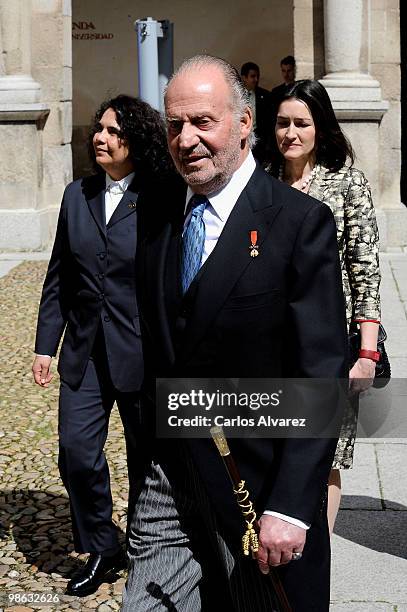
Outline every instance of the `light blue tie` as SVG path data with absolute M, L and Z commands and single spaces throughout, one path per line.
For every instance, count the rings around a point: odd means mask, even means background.
M 205 239 L 205 228 L 203 220 L 203 214 L 208 201 L 206 197 L 202 195 L 194 195 L 189 202 L 189 208 L 191 211 L 191 216 L 188 224 L 184 231 L 182 241 L 182 285 L 183 293 L 185 294 L 200 268 Z

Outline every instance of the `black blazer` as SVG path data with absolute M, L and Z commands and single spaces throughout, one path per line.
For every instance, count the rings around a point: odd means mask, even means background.
M 274 119 L 274 117 L 278 110 L 279 105 L 282 99 L 285 94 L 294 83 L 287 84 L 284 82 L 277 86 L 272 89 L 269 95 L 269 105 L 270 111 Z M 274 132 L 273 136 L 274 137 Z
M 79 385 L 94 344 L 96 334 L 100 323 L 103 327 L 110 371 L 113 383 L 119 391 L 127 392 L 139 390 L 143 375 L 143 365 L 135 282 L 135 259 L 137 239 L 137 223 L 136 204 L 138 196 L 134 182 L 128 188 L 106 227 L 104 194 L 105 174 L 77 180 L 67 186 L 62 201 L 55 241 L 44 284 L 39 311 L 35 351 L 40 354 L 55 355 L 63 332 L 66 327 L 58 368 L 62 378 L 73 387 Z
M 345 314 L 334 219 L 328 207 L 274 179 L 258 167 L 240 196 L 214 249 L 183 299 L 181 295 L 179 266 L 182 225 L 181 207 L 172 206 L 174 214 L 159 227 L 153 227 L 140 245 L 139 272 L 145 283 L 140 298 L 142 328 L 145 334 L 145 352 L 147 373 L 151 376 L 206 377 L 302 377 L 331 378 L 347 376 L 347 340 Z M 249 484 L 259 511 L 268 508 L 311 523 L 320 508 L 337 440 L 322 439 L 260 440 L 231 440 L 234 453 L 243 476 Z M 210 440 L 190 440 L 189 445 L 201 475 L 221 516 L 227 516 L 228 527 L 240 525 L 240 516 L 222 463 Z M 253 229 L 258 233 L 259 256 L 250 258 L 250 233 Z
M 263 88 L 257 86 L 255 90 L 256 110 L 256 135 L 264 142 L 268 141 L 270 135 L 269 133 L 271 125 L 270 100 L 270 92 Z
M 274 129 L 272 129 L 272 120 L 270 102 L 270 92 L 258 86 L 255 90 L 256 116 L 256 128 L 255 133 L 258 139 L 255 147 L 253 153 L 256 158 L 261 163 L 267 159 L 272 136 L 274 137 Z

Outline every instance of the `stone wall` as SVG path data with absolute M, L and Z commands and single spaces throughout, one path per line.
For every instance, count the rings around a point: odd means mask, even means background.
M 32 23 L 32 37 L 33 77 L 41 84 L 42 99 L 51 110 L 43 131 L 43 164 L 42 207 L 52 209 L 59 206 L 64 186 L 72 179 L 71 139 L 72 135 L 72 51 L 71 28 L 71 0 L 33 0 Z
M 400 201 L 401 144 L 400 139 L 401 114 L 400 109 L 400 25 L 398 0 L 294 0 L 294 50 L 298 67 L 297 78 L 320 78 L 327 88 L 342 127 L 349 137 L 356 152 L 356 166 L 364 171 L 371 184 L 380 227 L 382 248 L 390 248 L 407 244 L 407 211 Z M 359 41 L 355 40 L 354 26 L 359 17 L 362 25 Z M 355 48 L 355 63 L 353 67 L 349 62 L 349 51 Z M 333 33 L 326 32 L 330 17 Z M 343 18 L 345 26 L 339 23 Z
M 255 0 L 249 6 L 245 0 L 211 0 L 199 5 L 182 0 L 164 4 L 159 0 L 47 0 L 0 0 L 0 137 L 3 144 L 0 153 L 0 250 L 39 250 L 51 244 L 63 188 L 72 178 L 71 136 L 73 123 L 76 174 L 89 171 L 87 164 L 86 137 L 92 115 L 102 100 L 120 92 L 137 93 L 137 53 L 134 20 L 148 16 L 171 20 L 175 25 L 175 66 L 192 53 L 207 52 L 224 57 L 239 67 L 245 61 L 256 61 L 261 67 L 261 85 L 269 89 L 280 81 L 279 61 L 282 56 L 293 53 L 297 57 L 298 78 L 322 78 L 329 91 L 344 130 L 348 133 L 357 153 L 357 166 L 364 170 L 372 185 L 381 228 L 382 244 L 389 247 L 407 244 L 407 210 L 400 202 L 400 29 L 398 0 Z M 338 14 L 345 24 L 335 35 L 342 36 L 342 51 L 352 47 L 353 11 L 362 6 L 362 31 L 359 43 L 358 66 L 351 76 L 351 86 L 343 88 L 344 73 L 335 68 L 335 61 L 346 63 L 339 52 L 331 56 L 336 42 L 326 34 L 327 10 L 336 11 L 345 5 L 349 8 Z M 73 122 L 72 118 L 72 74 L 73 78 Z
M 372 75 L 380 81 L 384 98 L 388 101 L 389 107 L 382 120 L 379 132 L 379 157 L 377 170 L 380 183 L 380 206 L 388 211 L 387 218 L 387 233 L 392 245 L 407 244 L 407 218 L 405 214 L 405 207 L 400 208 L 396 205 L 400 202 L 401 133 L 400 82 L 400 38 L 399 5 L 398 0 L 372 0 L 371 7 L 371 45 L 370 62 Z
M 253 61 L 259 64 L 261 71 L 261 85 L 268 89 L 280 82 L 279 62 L 282 57 L 293 52 L 292 0 L 254 0 L 248 4 L 246 0 L 208 0 L 203 3 L 192 3 L 186 0 L 164 3 L 160 0 L 114 0 L 72 0 L 73 39 L 73 133 L 74 171 L 76 176 L 88 170 L 87 157 L 85 142 L 91 117 L 102 100 L 122 92 L 137 95 L 138 90 L 137 67 L 137 41 L 133 21 L 149 16 L 155 19 L 168 19 L 174 23 L 174 62 L 176 67 L 185 58 L 197 53 L 206 52 L 224 57 L 239 68 L 245 61 Z
M 71 0 L 4 0 L 0 0 L 0 137 L 3 145 L 0 154 L 2 170 L 0 181 L 0 250 L 40 250 L 48 246 L 53 238 L 55 224 L 63 190 L 72 177 L 71 138 L 71 104 L 72 98 L 71 75 Z

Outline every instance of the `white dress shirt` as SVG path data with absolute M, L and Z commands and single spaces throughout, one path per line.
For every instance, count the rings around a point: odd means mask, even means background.
M 232 210 L 240 195 L 250 179 L 256 167 L 256 163 L 251 151 L 248 156 L 232 176 L 229 182 L 220 190 L 209 196 L 207 196 L 209 203 L 205 208 L 203 215 L 203 220 L 205 228 L 205 241 L 201 264 L 202 265 L 213 251 Z M 194 193 L 191 188 L 188 187 L 186 200 L 185 213 L 189 202 Z M 184 228 L 189 223 L 190 213 L 185 220 Z
M 248 156 L 232 176 L 229 182 L 220 190 L 209 196 L 207 196 L 209 203 L 205 208 L 203 215 L 203 221 L 205 228 L 205 240 L 202 258 L 201 265 L 205 262 L 212 252 L 239 197 L 249 181 L 256 167 L 256 163 L 250 151 Z M 298 519 L 276 512 L 269 510 L 265 510 L 264 513 L 278 518 L 305 529 L 309 529 L 310 525 Z M 190 198 L 195 194 L 188 186 L 186 199 L 185 212 L 186 212 Z M 184 228 L 187 226 L 191 213 L 189 213 L 184 224 Z
M 118 205 L 126 190 L 131 183 L 135 175 L 135 171 L 118 181 L 113 180 L 106 172 L 105 204 L 105 212 L 106 226 Z

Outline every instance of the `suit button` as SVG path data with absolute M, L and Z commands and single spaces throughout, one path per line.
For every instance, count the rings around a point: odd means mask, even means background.
M 110 317 L 107 315 L 104 316 L 104 321 L 106 322 L 110 322 L 111 318 L 110 320 Z
M 99 273 L 98 275 L 98 279 L 101 280 L 103 280 L 105 276 L 103 273 Z
M 106 252 L 101 252 L 97 254 L 100 259 L 103 260 L 106 256 Z
M 105 295 L 103 294 L 105 293 L 100 293 L 99 295 L 99 299 L 100 301 L 104 300 Z

